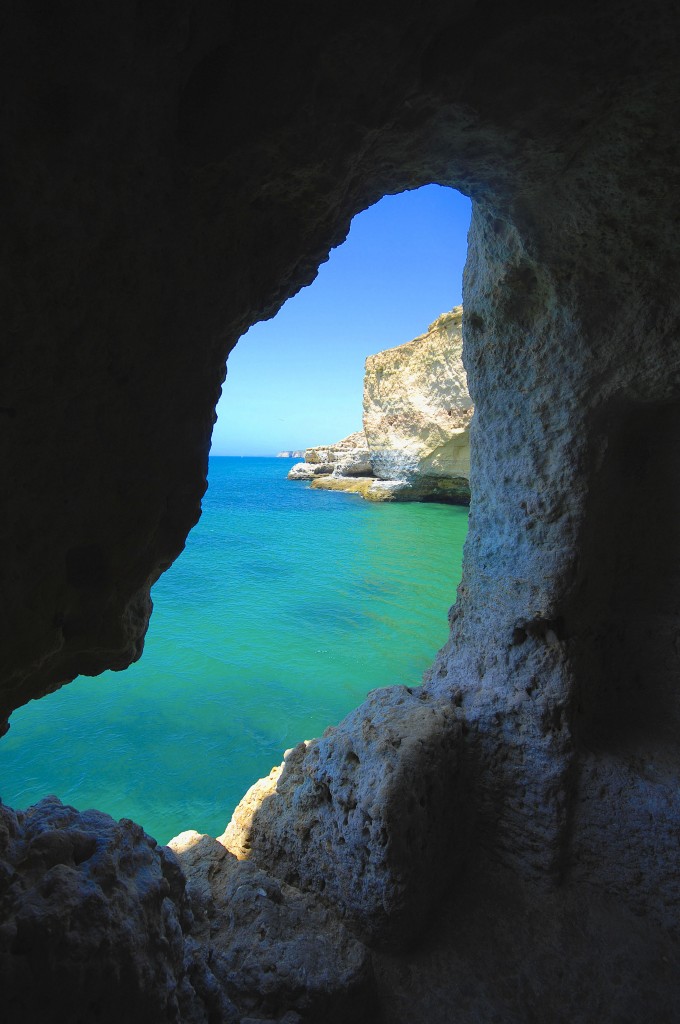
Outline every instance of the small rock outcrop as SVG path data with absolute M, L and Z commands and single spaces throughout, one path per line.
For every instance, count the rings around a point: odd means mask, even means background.
M 278 452 L 276 458 L 303 458 L 305 454 L 304 448 L 299 450 L 286 450 Z
M 237 808 L 220 841 L 234 854 L 317 896 L 333 908 L 367 943 L 397 947 L 410 944 L 422 930 L 431 911 L 436 877 L 444 863 L 450 869 L 456 860 L 456 801 L 461 724 L 451 703 L 432 698 L 423 690 L 397 686 L 374 691 L 363 705 L 317 740 L 305 741 L 286 752 L 283 764 L 251 787 Z M 332 859 L 332 852 L 341 844 L 343 860 Z
M 371 500 L 433 500 L 469 504 L 470 449 L 469 428 L 473 410 L 462 359 L 462 306 L 438 317 L 424 334 L 400 346 L 367 357 L 364 381 L 364 431 L 351 435 L 335 445 L 314 447 L 305 452 L 305 462 L 294 466 L 288 475 L 290 479 L 314 480 L 314 488 L 351 491 Z
M 295 480 L 310 480 L 323 475 L 333 473 L 333 464 L 300 462 L 294 465 L 288 473 L 288 479 Z
M 305 461 L 292 467 L 288 474 L 289 479 L 310 479 L 331 474 L 344 477 L 357 477 L 372 476 L 372 468 L 368 446 L 364 432 L 358 431 L 333 444 L 316 446 L 308 449 L 304 452 Z
M 162 848 L 134 822 L 124 819 L 119 822 L 96 810 L 79 811 L 50 796 L 22 813 L 0 805 L 0 980 L 3 1021 L 105 1024 L 153 1022 L 157 1024 L 237 1024 L 250 1020 L 299 1024 L 303 1021 L 368 1021 L 374 1019 L 374 985 L 369 950 L 314 893 L 304 893 L 250 862 L 241 861 L 214 838 L 188 830 Z

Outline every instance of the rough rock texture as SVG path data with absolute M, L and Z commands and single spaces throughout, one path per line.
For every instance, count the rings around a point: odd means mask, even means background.
M 323 1020 L 333 1024 L 374 1020 L 375 1004 L 372 971 L 368 950 L 344 928 L 335 916 L 312 896 L 279 881 L 250 863 L 239 862 L 221 843 L 211 837 L 187 831 L 169 843 L 185 873 L 194 919 L 192 932 L 195 958 L 200 957 L 235 1010 L 233 1019 L 278 1017 L 293 1010 L 295 1021 Z
M 400 500 L 432 500 L 469 504 L 470 459 L 469 426 L 473 411 L 462 360 L 462 307 L 457 307 L 433 321 L 426 333 L 407 343 L 367 358 L 364 380 L 364 430 L 330 446 L 321 446 L 306 450 L 306 461 L 293 467 L 288 475 L 289 479 L 320 479 L 313 485 L 318 489 L 350 491 L 373 501 Z
M 78 812 L 50 796 L 25 812 L 14 812 L 0 804 L 0 986 L 3 1018 L 8 1024 L 21 1021 L 174 1021 L 203 1019 L 203 1003 L 192 986 L 186 966 L 183 929 L 191 920 L 184 896 L 184 878 L 175 858 L 144 833 L 140 826 L 125 820 L 119 823 L 98 811 Z
M 449 701 L 435 701 L 422 691 L 399 687 L 374 691 L 364 704 L 335 728 L 328 728 L 322 739 L 300 744 L 289 752 L 282 766 L 251 788 L 220 840 L 240 858 L 250 857 L 276 875 L 324 898 L 369 941 L 401 945 L 413 942 L 427 920 L 439 883 L 455 865 L 457 841 L 458 755 L 461 726 Z M 338 860 L 333 853 L 341 845 L 343 855 Z
M 367 357 L 364 381 L 364 407 L 363 420 L 373 474 L 384 481 L 398 481 L 403 485 L 394 492 L 399 499 L 426 498 L 469 503 L 470 450 L 469 426 L 473 410 L 462 359 L 462 307 L 456 307 L 453 311 L 443 314 L 432 323 L 425 334 L 405 344 Z
M 301 462 L 295 464 L 289 471 L 287 475 L 288 479 L 295 480 L 309 480 L 321 476 L 332 474 L 334 467 L 332 463 L 313 463 Z
M 563 978 L 573 978 L 582 1021 L 670 1024 L 678 1019 L 680 693 L 679 618 L 680 262 L 680 11 L 662 0 L 503 4 L 493 0 L 427 0 L 416 7 L 304 5 L 160 4 L 151 0 L 105 4 L 15 4 L 0 36 L 3 107 L 0 446 L 2 464 L 0 716 L 82 673 L 125 667 L 140 654 L 151 608 L 148 588 L 178 555 L 200 510 L 214 410 L 229 349 L 251 323 L 274 314 L 346 235 L 351 217 L 385 194 L 431 182 L 462 188 L 475 202 L 464 285 L 464 359 L 473 403 L 470 530 L 450 638 L 426 684 L 433 706 L 454 708 L 460 727 L 456 815 L 465 825 L 422 876 L 404 875 L 402 892 L 369 824 L 364 853 L 343 818 L 343 731 L 318 743 L 339 775 L 316 825 L 304 800 L 318 801 L 311 749 L 280 796 L 281 816 L 258 840 L 287 876 L 299 859 L 308 886 L 320 888 L 325 863 L 335 912 L 370 934 L 378 918 L 370 890 L 388 895 L 388 910 L 414 905 L 411 887 L 444 916 L 446 928 L 425 930 L 434 948 L 406 953 L 381 990 L 385 1012 L 398 1005 L 403 1020 L 428 1020 L 427 999 L 455 1008 L 457 1023 L 541 1020 L 543 1005 L 560 1021 Z M 21 1022 L 31 1019 L 33 992 L 70 950 L 75 1020 L 97 1020 L 118 997 L 114 960 L 125 962 L 119 925 L 101 947 L 86 888 L 73 894 L 53 891 L 55 924 L 36 929 L 29 983 L 13 994 Z M 148 970 L 130 966 L 128 991 L 170 1012 L 185 969 L 160 921 L 160 860 L 129 890 L 129 936 Z M 390 823 L 395 849 L 419 842 L 408 830 L 410 815 L 383 814 L 379 797 L 371 816 Z M 403 798 L 428 774 L 434 735 L 419 758 L 414 747 Z M 368 865 L 367 899 L 360 901 L 350 863 Z M 31 867 L 18 859 L 13 892 L 29 891 Z M 469 922 L 474 922 L 474 977 L 461 945 Z M 364 763 L 377 766 L 380 731 L 365 739 Z M 517 941 L 497 944 L 503 908 Z M 432 807 L 443 828 L 450 806 L 442 795 Z M 615 906 L 619 928 L 589 909 Z M 314 857 L 294 838 L 309 825 Z M 390 913 L 383 914 L 379 942 L 390 943 Z M 621 972 L 609 958 L 613 933 L 619 943 Z M 448 901 L 430 876 L 447 876 Z M 418 983 L 428 963 L 429 995 Z M 111 878 L 127 877 L 114 857 Z
M 98 811 L 79 812 L 50 796 L 24 813 L 0 806 L 0 977 L 3 1018 L 9 1024 L 24 1022 L 171 1022 L 236 1024 L 247 1018 L 278 1020 L 293 1012 L 286 1024 L 323 1020 L 334 1022 L 373 1020 L 375 1008 L 373 975 L 368 951 L 317 898 L 284 884 L 249 863 L 241 863 L 213 838 L 185 832 L 162 849 L 132 821 L 117 822 Z
M 397 481 L 380 481 L 371 476 L 354 477 L 350 476 L 342 476 L 334 474 L 330 475 L 323 475 L 313 478 L 312 489 L 333 490 L 359 494 L 368 501 L 395 501 L 395 494 L 407 485 Z
M 331 474 L 352 477 L 372 474 L 368 449 L 363 431 L 359 431 L 348 436 L 335 444 L 310 448 L 305 451 L 305 462 L 299 463 L 292 467 L 288 474 L 288 479 L 310 479 L 316 476 Z

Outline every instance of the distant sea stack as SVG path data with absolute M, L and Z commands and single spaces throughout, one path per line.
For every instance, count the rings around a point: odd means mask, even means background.
M 473 410 L 462 360 L 462 306 L 438 317 L 424 334 L 407 343 L 368 357 L 364 376 L 363 430 L 335 444 L 307 449 L 304 462 L 294 466 L 288 475 L 290 479 L 312 479 L 314 488 L 353 491 L 371 500 L 430 500 L 460 504 L 469 504 L 470 443 L 469 428 Z
M 306 453 L 304 449 L 300 450 L 289 450 L 278 452 L 276 458 L 304 458 Z

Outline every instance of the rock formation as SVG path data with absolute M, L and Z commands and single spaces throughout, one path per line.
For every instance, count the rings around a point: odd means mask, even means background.
M 299 458 L 304 457 L 305 453 L 304 449 L 300 450 L 288 450 L 279 452 L 276 457 L 281 458 Z
M 354 491 L 371 500 L 435 500 L 469 504 L 470 447 L 469 426 L 473 410 L 462 360 L 462 306 L 437 318 L 424 334 L 409 342 L 367 358 L 364 382 L 364 430 L 333 446 L 308 449 L 305 454 L 306 462 L 293 467 L 288 475 L 290 479 L 313 479 L 316 488 Z M 348 458 L 338 454 L 352 445 L 356 448 Z
M 347 436 L 340 441 L 330 445 L 322 445 L 307 449 L 304 453 L 305 461 L 294 465 L 288 473 L 288 479 L 305 480 L 332 474 L 343 477 L 361 477 L 372 474 L 369 451 L 363 430 Z
M 406 493 L 416 497 L 435 497 L 469 501 L 470 452 L 469 427 L 473 409 L 462 359 L 462 306 L 437 318 L 423 335 L 404 345 L 367 357 L 364 384 L 364 429 L 370 450 L 373 473 L 378 479 L 405 481 Z
M 2 1018 L 13 1022 L 114 1021 L 324 1020 L 331 986 L 348 1002 L 367 984 L 389 1024 L 563 1021 L 573 1024 L 670 1024 L 680 1019 L 679 722 L 680 298 L 680 104 L 680 11 L 661 0 L 501 4 L 493 0 L 396 6 L 162 4 L 149 0 L 104 4 L 15 4 L 3 27 L 3 248 L 0 398 L 2 651 L 0 717 L 82 674 L 125 668 L 142 653 L 153 583 L 177 557 L 200 512 L 213 419 L 229 350 L 252 323 L 272 316 L 346 236 L 352 216 L 384 195 L 432 182 L 459 188 L 474 199 L 463 293 L 465 362 L 474 405 L 470 528 L 450 636 L 418 696 L 391 693 L 292 758 L 253 819 L 250 861 L 244 870 L 199 839 L 207 867 L 188 862 L 186 872 L 134 827 L 51 806 L 15 814 L 3 808 L 0 945 Z M 258 952 L 269 977 L 281 957 L 282 996 L 259 1008 Z M 235 935 L 212 951 L 204 915 Z M 296 976 L 289 948 L 274 945 L 295 932 L 303 970 Z M 408 864 L 408 850 L 429 856 L 433 849 L 420 878 Z M 204 875 L 231 864 L 216 894 Z M 348 931 L 371 952 L 372 979 Z M 232 870 L 243 870 L 245 889 L 233 888 Z M 413 916 L 422 898 L 427 925 Z

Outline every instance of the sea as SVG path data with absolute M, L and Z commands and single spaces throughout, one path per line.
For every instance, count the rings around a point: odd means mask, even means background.
M 202 517 L 189 536 L 184 552 L 153 588 L 154 609 L 142 659 L 126 671 L 79 678 L 58 691 L 14 711 L 9 732 L 0 742 L 0 799 L 21 810 L 49 793 L 82 810 L 93 806 L 117 818 L 133 818 L 161 844 L 189 827 L 215 836 L 221 834 L 246 789 L 282 760 L 283 751 L 304 739 L 315 738 L 357 706 L 371 689 L 398 684 L 416 686 L 447 635 L 447 611 L 455 599 L 467 526 L 466 508 L 428 503 L 370 503 L 353 494 L 311 490 L 309 483 L 288 481 L 285 476 L 295 459 L 211 456 Z

